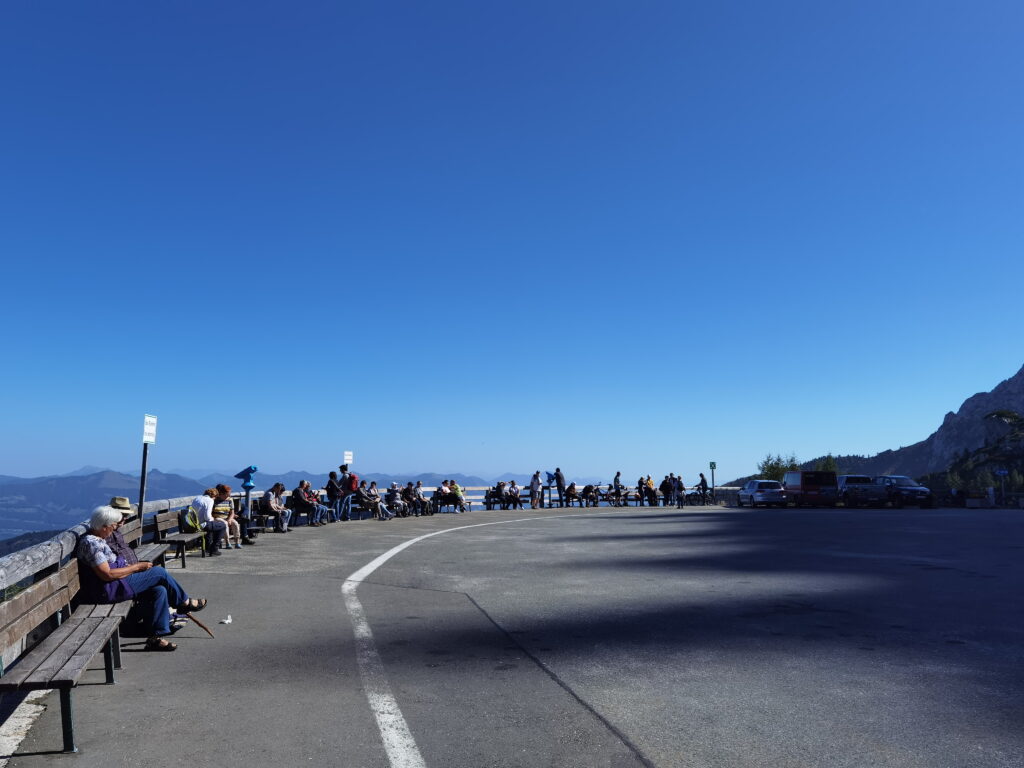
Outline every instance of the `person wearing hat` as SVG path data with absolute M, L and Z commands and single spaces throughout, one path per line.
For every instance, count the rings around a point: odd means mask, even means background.
M 397 482 L 392 482 L 388 490 L 385 495 L 385 506 L 395 515 L 402 517 L 408 517 L 408 507 L 401 495 L 401 490 Z
M 128 544 L 121 533 L 121 527 L 133 516 L 134 511 L 127 497 L 117 496 L 111 498 L 109 506 L 121 513 L 121 519 L 109 536 L 105 540 L 108 545 L 116 556 L 123 557 L 127 564 L 137 563 L 138 559 L 133 548 Z
M 85 535 L 79 540 L 76 555 L 80 563 L 79 573 L 83 592 L 93 602 L 104 604 L 135 600 L 143 615 L 149 636 L 145 646 L 148 651 L 174 651 L 177 645 L 164 639 L 173 632 L 170 625 L 170 608 L 174 608 L 179 614 L 203 610 L 208 600 L 191 598 L 164 568 L 147 561 L 126 562 L 126 558 L 115 554 L 106 541 L 122 525 L 124 508 L 117 509 L 110 505 L 96 507 L 90 517 Z

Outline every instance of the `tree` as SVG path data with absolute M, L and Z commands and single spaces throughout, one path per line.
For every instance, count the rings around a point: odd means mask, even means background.
M 961 489 L 963 486 L 963 481 L 960 475 L 954 470 L 947 471 L 947 478 L 946 478 L 948 486 L 952 489 Z
M 815 469 L 819 471 L 827 471 L 838 472 L 838 466 L 835 457 L 830 453 L 818 461 L 815 466 Z
M 785 458 L 780 455 L 767 454 L 764 459 L 758 465 L 758 474 L 761 478 L 773 480 L 782 481 L 784 475 L 787 471 L 791 471 L 799 469 L 799 463 L 795 455 L 791 454 L 789 457 Z
M 1018 470 L 1014 469 L 1009 471 L 1009 475 L 1007 481 L 1008 488 L 1012 491 L 1020 491 L 1024 485 L 1024 477 Z

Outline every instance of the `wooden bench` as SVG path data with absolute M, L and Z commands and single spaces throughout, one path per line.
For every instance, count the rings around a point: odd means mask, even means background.
M 120 529 L 120 533 L 128 544 L 132 547 L 138 560 L 152 562 L 158 565 L 164 564 L 164 557 L 169 545 L 157 543 L 142 544 L 144 529 L 137 517 L 123 524 Z M 146 529 L 148 533 L 149 526 L 147 524 Z
M 203 543 L 204 533 L 200 531 L 196 532 L 186 532 L 182 530 L 182 512 L 165 511 L 154 515 L 149 523 L 145 527 L 145 532 L 152 535 L 152 543 L 145 548 L 154 550 L 162 548 L 161 558 L 170 547 L 175 547 L 175 559 L 180 559 L 182 569 L 186 568 L 186 561 L 185 552 L 187 547 L 200 542 L 202 549 L 202 556 L 206 557 Z M 142 548 L 136 550 L 140 560 L 145 559 L 140 552 Z M 173 529 L 174 533 L 169 532 Z
M 59 626 L 20 658 L 0 679 L 0 692 L 58 689 L 60 698 L 64 752 L 75 752 L 72 692 L 92 659 L 102 650 L 104 657 L 106 684 L 114 684 L 114 668 L 119 665 L 118 627 L 131 606 L 130 602 L 112 605 L 82 605 L 71 612 L 72 599 L 79 593 L 78 559 L 73 559 L 55 573 L 26 588 L 0 605 L 0 645 L 7 647 L 29 637 L 32 632 L 57 616 Z

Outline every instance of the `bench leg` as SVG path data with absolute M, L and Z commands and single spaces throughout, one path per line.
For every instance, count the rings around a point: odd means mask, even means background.
M 114 653 L 113 649 L 116 633 L 108 640 L 103 649 L 106 684 L 111 685 L 115 684 L 114 673 Z
M 72 692 L 71 688 L 61 688 L 60 693 L 61 715 L 63 739 L 63 751 L 67 753 L 78 753 L 74 740 L 73 710 L 72 707 Z
M 119 630 L 117 630 L 113 636 L 111 641 L 113 644 L 112 651 L 113 649 L 113 660 L 115 669 L 120 670 L 123 668 L 121 658 L 120 639 Z
M 177 549 L 176 558 L 180 558 L 181 562 L 181 566 L 184 570 L 186 567 L 186 563 L 185 542 L 179 542 L 177 545 Z

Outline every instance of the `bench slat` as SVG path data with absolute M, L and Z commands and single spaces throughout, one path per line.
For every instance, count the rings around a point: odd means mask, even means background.
M 61 641 L 55 649 L 50 649 L 45 658 L 25 677 L 20 686 L 23 691 L 42 688 L 69 687 L 75 683 L 88 662 L 102 646 L 102 642 L 97 643 L 77 676 L 72 680 L 58 674 L 85 646 L 89 645 L 101 623 L 111 619 L 106 619 L 82 617 L 70 631 L 63 631 L 65 626 L 72 624 L 74 616 L 46 640 L 58 635 Z
M 51 616 L 55 614 L 70 602 L 71 594 L 65 585 L 56 593 L 51 595 L 36 605 L 28 612 L 6 626 L 0 633 L 0 647 L 7 648 L 12 646 L 19 640 L 45 621 L 45 617 Z
M 163 540 L 163 541 L 169 545 L 173 544 L 184 543 L 187 545 L 198 541 L 205 535 L 201 533 L 185 533 L 167 534 Z
M 155 562 L 163 556 L 169 549 L 169 545 L 163 543 L 140 546 L 136 551 L 136 555 L 140 561 L 146 561 Z
M 83 639 L 89 633 L 89 628 L 81 629 L 86 619 L 82 616 L 72 616 L 24 656 L 15 667 L 0 678 L 0 690 L 23 689 L 25 681 L 54 655 L 59 655 L 61 666 L 73 653 L 76 648 L 63 645 L 69 637 L 80 630 L 84 632 Z
M 121 617 L 115 616 L 105 619 L 101 619 L 89 635 L 81 644 L 72 657 L 50 678 L 48 687 L 68 686 L 75 685 L 87 668 L 90 661 L 101 651 L 103 647 L 117 630 L 121 622 Z M 91 618 L 85 621 L 93 621 Z M 31 679 L 27 682 L 31 684 Z
M 131 600 L 108 604 L 83 604 L 76 610 L 76 614 L 80 614 L 84 617 L 91 618 L 100 618 L 117 617 L 122 619 L 126 617 L 131 608 L 132 604 Z

